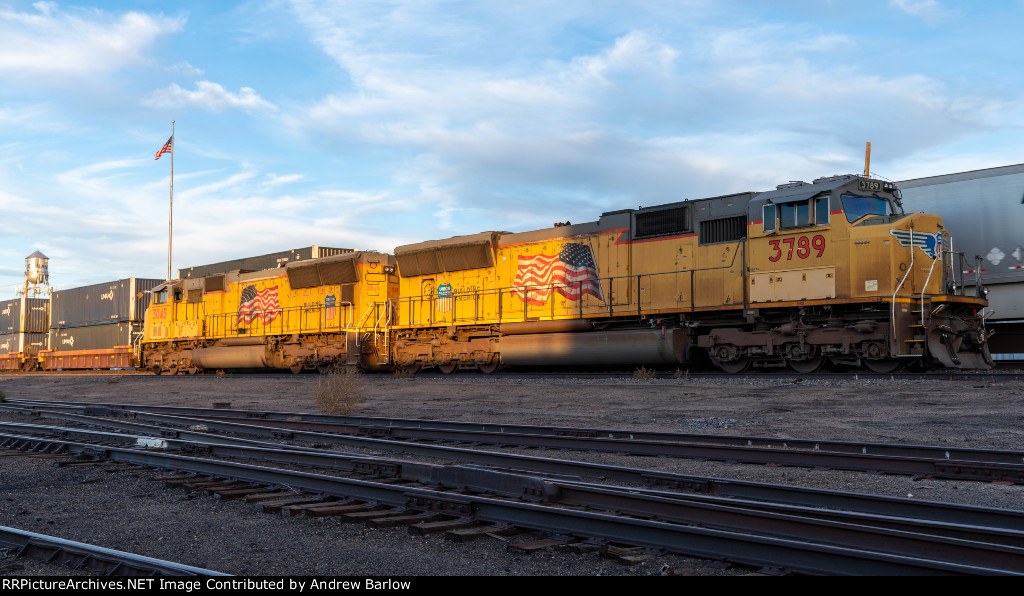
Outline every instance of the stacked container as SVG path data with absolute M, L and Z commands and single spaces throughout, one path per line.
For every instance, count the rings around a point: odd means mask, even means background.
M 15 370 L 34 367 L 35 356 L 47 348 L 47 333 L 49 325 L 50 300 L 43 298 L 30 298 L 23 296 L 15 299 L 0 302 L 0 370 Z
M 47 370 L 89 368 L 127 368 L 135 365 L 134 349 L 142 335 L 145 313 L 151 296 L 150 290 L 165 281 L 161 279 L 128 278 L 111 282 L 53 292 L 50 312 L 49 349 L 42 354 L 43 368 Z

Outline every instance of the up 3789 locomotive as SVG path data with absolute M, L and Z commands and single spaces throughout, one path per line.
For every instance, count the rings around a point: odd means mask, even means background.
M 736 194 L 605 213 L 596 221 L 519 233 L 491 232 L 396 247 L 393 255 L 366 251 L 295 263 L 281 269 L 170 281 L 153 290 L 142 343 L 142 366 L 160 373 L 258 367 L 289 368 L 295 372 L 343 362 L 368 369 L 496 371 L 501 366 L 573 365 L 715 366 L 732 374 L 753 367 L 787 367 L 801 373 L 813 372 L 829 362 L 889 373 L 909 364 L 921 368 L 992 368 L 983 316 L 984 295 L 964 296 L 957 253 L 938 215 L 903 213 L 898 189 L 892 183 L 850 175 L 786 184 L 770 192 Z

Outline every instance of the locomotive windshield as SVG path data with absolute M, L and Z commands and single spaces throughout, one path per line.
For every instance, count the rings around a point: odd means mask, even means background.
M 866 216 L 871 215 L 886 216 L 894 213 L 891 203 L 888 199 L 876 197 L 869 197 L 844 194 L 842 197 L 843 207 L 848 221 L 852 223 Z

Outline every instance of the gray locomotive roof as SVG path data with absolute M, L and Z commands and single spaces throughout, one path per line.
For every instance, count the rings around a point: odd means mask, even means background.
M 1013 165 L 956 173 L 921 178 L 898 182 L 898 187 L 902 189 L 956 182 L 1014 174 L 1024 173 L 1024 164 Z
M 771 191 L 764 192 L 757 195 L 756 200 L 761 201 L 770 201 L 776 204 L 793 202 L 808 199 L 824 192 L 829 192 L 855 181 L 858 177 L 854 175 L 843 175 L 819 179 L 810 184 L 804 183 L 796 183 L 792 186 Z

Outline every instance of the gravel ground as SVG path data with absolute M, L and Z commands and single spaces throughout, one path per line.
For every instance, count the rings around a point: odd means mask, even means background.
M 364 397 L 360 415 L 784 437 L 811 439 L 871 441 L 1024 450 L 1024 382 L 979 375 L 969 381 L 784 378 L 718 379 L 551 378 L 471 375 L 399 377 L 365 374 L 358 380 Z M 371 529 L 332 518 L 284 517 L 259 513 L 252 504 L 220 500 L 153 482 L 153 471 L 113 464 L 55 467 L 58 457 L 17 455 L 0 458 L 0 524 L 237 575 L 414 576 L 502 575 L 519 576 L 656 575 L 668 568 L 678 575 L 743 575 L 757 570 L 722 567 L 682 556 L 664 555 L 628 567 L 594 553 L 560 548 L 527 555 L 509 552 L 504 541 L 492 538 L 459 545 L 436 535 L 415 538 L 404 529 Z M 243 375 L 179 377 L 120 375 L 32 376 L 0 375 L 0 390 L 10 399 L 30 399 L 200 406 L 229 401 L 234 408 L 304 412 L 317 412 L 313 391 L 319 379 L 314 375 Z M 1024 487 L 856 473 L 558 451 L 556 457 L 684 473 L 1024 510 Z M 0 575 L 68 574 L 68 570 L 27 563 L 21 568 L 7 568 L 0 559 Z M 24 419 L 4 414 L 0 420 Z

